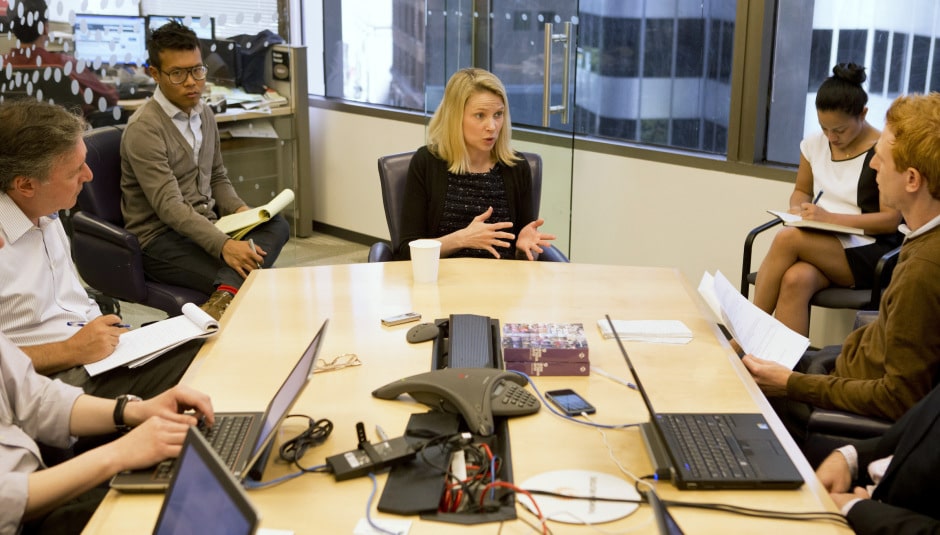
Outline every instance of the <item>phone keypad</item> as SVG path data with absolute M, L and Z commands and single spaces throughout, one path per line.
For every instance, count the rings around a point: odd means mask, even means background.
M 520 385 L 503 380 L 500 386 L 495 391 L 497 399 L 494 399 L 492 410 L 493 414 L 499 416 L 515 416 L 529 414 L 539 411 L 540 404 L 536 396 Z

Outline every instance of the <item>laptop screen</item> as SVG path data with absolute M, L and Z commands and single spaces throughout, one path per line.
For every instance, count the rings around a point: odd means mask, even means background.
M 258 523 L 258 514 L 251 505 L 242 489 L 199 432 L 190 428 L 174 475 L 153 533 L 157 535 L 164 535 L 190 533 L 202 535 L 247 535 L 253 533 Z
M 257 457 L 266 445 L 276 429 L 287 414 L 302 391 L 313 371 L 314 366 L 329 320 L 325 320 L 319 331 L 274 397 L 267 408 L 258 438 L 253 450 L 253 457 Z
M 110 65 L 121 64 L 141 64 L 146 61 L 147 55 L 144 28 L 144 18 L 139 16 L 99 15 L 82 13 L 74 15 L 73 38 L 76 58 L 90 64 L 97 62 Z

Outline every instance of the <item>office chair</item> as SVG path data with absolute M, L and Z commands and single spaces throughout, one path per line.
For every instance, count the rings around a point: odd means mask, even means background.
M 414 151 L 379 157 L 378 168 L 386 218 L 390 235 L 390 242 L 377 242 L 371 246 L 368 257 L 368 262 L 382 262 L 392 260 L 394 255 L 393 244 L 398 243 L 401 232 L 401 219 L 407 173 Z M 533 212 L 539 214 L 542 180 L 542 161 L 540 156 L 534 153 L 522 152 L 529 164 L 532 175 Z M 544 251 L 537 260 L 560 262 L 569 262 L 568 258 L 555 246 L 542 247 Z
M 880 302 L 881 293 L 890 281 L 900 250 L 900 246 L 886 253 L 880 258 L 875 267 L 873 288 L 869 289 L 860 289 L 837 287 L 831 287 L 821 290 L 814 295 L 810 304 L 820 307 L 838 309 L 877 310 Z M 740 291 L 746 299 L 749 295 L 749 287 L 756 282 L 757 273 L 751 271 L 752 253 L 753 242 L 759 234 L 781 223 L 780 219 L 775 218 L 753 229 L 746 236 L 743 253 Z
M 78 271 L 85 283 L 111 297 L 159 309 L 171 316 L 179 315 L 183 304 L 190 302 L 198 305 L 206 301 L 208 295 L 186 288 L 156 282 L 145 278 L 140 247 L 137 237 L 125 229 L 121 208 L 121 172 L 120 143 L 123 130 L 115 126 L 106 126 L 90 130 L 84 137 L 87 149 L 86 163 L 94 175 L 93 180 L 85 184 L 78 198 L 79 211 L 72 215 L 72 254 Z
M 807 423 L 807 436 L 802 448 L 805 455 L 813 467 L 818 466 L 834 449 L 849 444 L 855 444 L 862 440 L 882 436 L 893 423 L 887 420 L 833 409 L 813 408 Z M 816 373 L 826 373 L 833 368 L 839 352 L 829 352 L 814 360 L 806 371 Z M 878 312 L 863 310 L 856 313 L 855 328 L 859 328 L 872 322 L 877 318 Z

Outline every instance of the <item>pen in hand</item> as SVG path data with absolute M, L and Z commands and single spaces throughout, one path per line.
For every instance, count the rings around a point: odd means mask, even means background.
M 817 204 L 819 200 L 823 194 L 823 190 L 820 190 L 817 194 L 812 203 L 813 204 Z
M 253 239 L 249 239 L 248 242 L 250 248 L 252 252 L 252 253 L 257 254 L 257 252 Z M 261 270 L 262 266 L 261 263 L 256 263 L 257 268 Z
M 82 322 L 68 321 L 66 326 L 82 327 L 86 326 L 87 322 Z M 114 327 L 124 328 L 128 329 L 132 327 L 130 324 L 118 323 L 110 325 Z

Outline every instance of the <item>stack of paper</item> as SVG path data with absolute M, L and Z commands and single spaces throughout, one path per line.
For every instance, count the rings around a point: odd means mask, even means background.
M 617 333 L 623 341 L 637 341 L 659 343 L 684 344 L 689 343 L 693 336 L 691 331 L 683 322 L 676 320 L 613 320 Z M 603 337 L 609 339 L 615 337 L 606 319 L 602 319 L 598 321 L 598 326 Z

